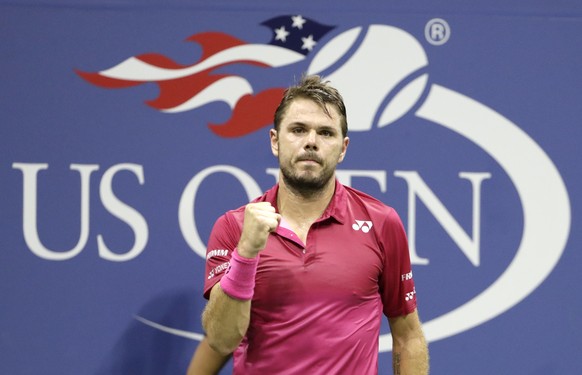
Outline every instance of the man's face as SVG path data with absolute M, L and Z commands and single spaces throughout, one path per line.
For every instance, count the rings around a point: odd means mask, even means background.
M 283 179 L 288 186 L 300 191 L 313 192 L 323 188 L 334 175 L 336 165 L 343 160 L 350 139 L 342 136 L 339 113 L 335 107 L 328 106 L 331 117 L 326 114 L 318 104 L 308 99 L 298 98 L 291 103 L 283 117 L 278 131 L 273 129 L 270 134 L 272 151 L 274 155 L 278 157 Z

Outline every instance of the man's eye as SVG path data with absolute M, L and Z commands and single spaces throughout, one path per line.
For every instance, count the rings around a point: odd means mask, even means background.
M 302 128 L 295 128 L 291 131 L 294 133 L 298 133 L 297 134 L 304 132 L 304 129 Z

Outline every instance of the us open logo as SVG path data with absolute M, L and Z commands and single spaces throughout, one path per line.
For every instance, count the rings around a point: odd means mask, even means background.
M 542 148 L 515 123 L 486 105 L 429 78 L 430 67 L 426 51 L 417 38 L 406 31 L 390 25 L 376 24 L 356 27 L 346 30 L 321 24 L 299 15 L 274 17 L 262 24 L 273 30 L 272 40 L 266 44 L 253 44 L 225 34 L 203 33 L 192 36 L 189 40 L 200 44 L 204 50 L 201 60 L 185 67 L 157 54 L 132 57 L 112 67 L 96 73 L 78 72 L 84 79 L 99 86 L 111 88 L 127 87 L 150 82 L 160 86 L 161 96 L 147 104 L 170 115 L 193 110 L 215 101 L 227 102 L 232 111 L 230 119 L 224 124 L 209 126 L 216 135 L 223 137 L 241 137 L 269 124 L 283 89 L 277 86 L 256 93 L 252 83 L 243 76 L 235 74 L 216 76 L 210 74 L 215 68 L 237 63 L 259 65 L 269 69 L 294 65 L 298 71 L 322 75 L 341 91 L 349 111 L 350 132 L 377 131 L 400 120 L 404 116 L 414 116 L 437 128 L 447 129 L 466 140 L 486 154 L 506 173 L 516 192 L 523 211 L 523 229 L 513 257 L 504 271 L 482 291 L 456 308 L 424 323 L 424 332 L 429 342 L 443 339 L 472 329 L 506 312 L 532 293 L 550 274 L 562 255 L 569 235 L 571 215 L 568 193 L 556 166 Z M 462 230 L 443 205 L 415 172 L 397 171 L 394 176 L 404 179 L 409 187 L 409 207 L 420 199 L 474 265 L 479 265 L 479 216 L 475 205 L 473 231 L 471 235 Z M 436 19 L 420 32 L 434 45 L 450 42 L 451 28 L 445 20 Z M 479 184 L 492 176 L 488 173 L 461 173 L 459 177 L 469 180 L 473 187 L 473 202 L 479 202 Z M 137 316 L 141 322 L 170 333 L 199 340 L 203 335 L 164 326 Z M 189 244 L 198 255 L 205 258 L 205 246 L 196 233 Z M 380 351 L 391 351 L 391 334 L 383 334 L 380 338 Z M 189 209 L 181 213 L 181 225 L 190 228 L 195 227 Z M 415 245 L 411 242 L 411 258 L 414 264 L 427 264 L 426 260 L 416 254 Z M 239 170 L 216 166 L 203 173 L 226 171 L 238 176 Z M 409 216 L 407 232 L 410 240 L 414 241 L 414 219 Z M 253 116 L 253 123 L 244 115 L 258 107 L 265 116 Z M 354 176 L 338 170 L 338 178 L 344 183 Z M 246 179 L 249 193 L 257 193 L 248 175 L 238 177 Z M 352 228 L 361 230 L 372 228 L 362 222 Z M 187 189 L 195 191 L 197 182 Z

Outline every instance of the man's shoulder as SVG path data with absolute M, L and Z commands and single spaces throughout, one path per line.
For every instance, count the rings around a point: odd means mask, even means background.
M 346 185 L 342 185 L 345 190 L 348 199 L 364 203 L 367 206 L 371 206 L 381 210 L 394 210 L 393 208 L 379 199 L 369 194 L 362 191 Z
M 367 213 L 371 218 L 390 221 L 395 220 L 400 220 L 397 211 L 391 206 L 385 203 L 379 199 L 369 194 L 357 189 L 344 185 L 343 184 L 348 201 L 350 201 L 352 207 L 359 207 Z

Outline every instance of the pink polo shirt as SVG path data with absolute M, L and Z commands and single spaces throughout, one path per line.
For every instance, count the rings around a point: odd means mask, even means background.
M 283 224 L 269 237 L 266 248 L 260 253 L 254 296 L 252 301 L 250 325 L 245 338 L 234 354 L 234 374 L 378 374 L 378 341 L 382 316 L 394 317 L 411 313 L 416 309 L 416 298 L 405 231 L 395 210 L 370 196 L 336 182 L 335 194 L 324 214 L 310 227 L 305 245 Z M 207 253 L 204 295 L 207 299 L 211 289 L 222 277 L 241 234 L 244 211 L 243 207 L 223 214 L 217 221 L 210 236 Z M 267 201 L 276 207 L 278 184 L 254 201 Z

